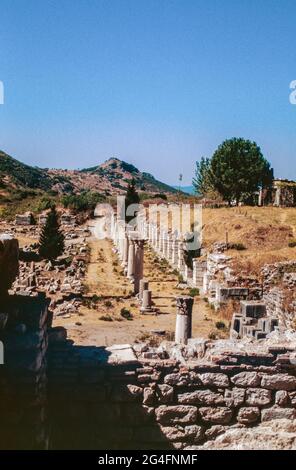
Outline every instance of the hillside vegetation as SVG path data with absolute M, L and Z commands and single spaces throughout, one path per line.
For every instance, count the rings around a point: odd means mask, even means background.
M 27 165 L 0 151 L 0 213 L 2 217 L 11 218 L 18 212 L 29 210 L 36 212 L 47 208 L 51 201 L 63 204 L 67 207 L 79 210 L 92 210 L 95 203 L 117 195 L 125 193 L 129 182 L 134 179 L 136 187 L 142 198 L 157 195 L 172 195 L 176 193 L 175 189 L 155 179 L 151 174 L 139 171 L 135 166 L 115 158 L 112 158 L 101 164 L 93 167 L 80 170 L 43 169 Z

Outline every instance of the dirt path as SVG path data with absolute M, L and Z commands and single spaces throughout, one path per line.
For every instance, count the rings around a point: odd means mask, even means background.
M 145 250 L 144 275 L 149 281 L 149 285 L 152 292 L 154 302 L 159 314 L 141 314 L 137 300 L 132 294 L 132 286 L 123 274 L 122 268 L 119 264 L 117 256 L 113 250 L 113 246 L 110 240 L 103 240 L 91 239 L 89 243 L 90 251 L 90 260 L 85 282 L 89 296 L 95 296 L 94 302 L 90 301 L 88 305 L 81 307 L 79 313 L 72 315 L 70 319 L 57 318 L 54 324 L 64 326 L 68 331 L 68 337 L 77 344 L 86 345 L 108 346 L 117 343 L 132 343 L 150 338 L 155 339 L 155 330 L 165 331 L 167 337 L 173 337 L 175 325 L 175 316 L 176 310 L 175 299 L 177 295 L 188 294 L 188 289 L 178 289 L 178 275 L 146 245 Z M 199 297 L 195 297 L 193 312 L 193 336 L 198 337 L 208 337 L 209 333 L 215 328 L 215 323 L 218 319 L 217 314 L 211 310 L 205 301 Z M 130 314 L 130 319 L 126 319 L 122 314 L 122 308 Z

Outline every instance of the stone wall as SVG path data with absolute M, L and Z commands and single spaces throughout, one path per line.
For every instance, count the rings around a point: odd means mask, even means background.
M 34 296 L 13 295 L 5 299 L 1 298 L 0 313 L 1 320 L 0 325 L 0 339 L 4 347 L 4 364 L 0 364 L 0 449 L 44 449 L 48 447 L 47 417 L 47 382 L 46 369 L 47 331 L 51 318 L 47 310 L 49 301 L 41 293 Z
M 266 305 L 268 315 L 276 316 L 279 320 L 281 325 L 288 328 L 295 327 L 296 299 L 296 261 L 287 261 L 264 266 L 262 269 L 263 287 L 263 299 Z
M 51 448 L 122 449 L 181 449 L 201 445 L 231 427 L 255 426 L 259 423 L 279 418 L 293 419 L 296 415 L 296 366 L 291 363 L 289 356 L 284 348 L 274 348 L 266 353 L 230 353 L 217 355 L 209 362 L 198 360 L 181 364 L 173 360 L 146 360 L 137 358 L 128 344 L 110 349 L 74 346 L 65 339 L 65 332 L 60 328 L 51 339 L 49 377 L 49 412 L 51 424 Z
M 259 423 L 278 418 L 296 418 L 296 365 L 287 348 L 272 347 L 266 352 L 247 352 L 210 350 L 208 355 L 185 361 L 170 359 L 145 359 L 129 345 L 114 346 L 109 348 L 76 346 L 66 338 L 66 330 L 60 327 L 51 328 L 51 317 L 47 310 L 48 301 L 41 295 L 35 297 L 11 296 L 8 303 L 0 309 L 9 312 L 7 323 L 0 333 L 0 338 L 5 347 L 5 364 L 0 366 L 0 401 L 1 405 L 0 444 L 1 449 L 183 449 L 201 445 L 233 427 L 255 426 Z
M 18 273 L 19 264 L 18 260 L 19 254 L 19 250 L 18 241 L 5 234 L 1 234 L 0 237 L 0 302 L 1 300 L 1 296 L 5 295 L 7 292 Z

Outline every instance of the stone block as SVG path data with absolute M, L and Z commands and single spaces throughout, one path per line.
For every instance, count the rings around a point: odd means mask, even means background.
M 221 388 L 225 388 L 229 386 L 229 380 L 227 375 L 222 373 L 206 373 L 202 374 L 199 374 L 199 378 L 203 385 L 205 386 L 209 386 Z
M 168 406 L 162 405 L 155 409 L 156 419 L 159 423 L 164 424 L 195 424 L 197 420 L 198 413 L 196 407 L 192 406 L 179 405 L 173 406 Z
M 149 406 L 154 404 L 155 396 L 155 391 L 148 387 L 146 387 L 144 388 L 143 399 L 143 404 Z
M 256 406 L 264 406 L 270 404 L 272 399 L 270 390 L 259 388 L 250 388 L 246 390 L 246 404 Z
M 199 412 L 203 421 L 208 423 L 219 424 L 228 424 L 231 420 L 233 415 L 233 411 L 230 408 L 226 407 L 201 407 L 200 409 L 199 407 Z
M 259 408 L 255 407 L 242 407 L 244 408 L 240 408 L 240 409 L 237 416 L 237 421 L 242 424 L 250 424 L 254 423 L 258 421 L 260 417 L 260 412 Z
M 196 391 L 184 393 L 178 395 L 178 402 L 181 404 L 194 404 L 211 405 L 215 405 L 224 404 L 224 396 L 220 393 L 215 393 L 210 390 L 196 390 Z
M 279 390 L 281 391 L 277 391 L 275 397 L 275 404 L 279 406 L 283 406 L 287 405 L 290 401 L 290 398 L 288 392 L 283 390 Z
M 156 390 L 157 396 L 159 403 L 169 403 L 173 401 L 174 397 L 174 388 L 171 386 L 167 384 L 159 384 L 158 386 L 157 384 Z
M 262 317 L 266 316 L 266 304 L 258 301 L 242 301 L 240 302 L 241 310 L 241 314 L 246 317 L 250 317 L 258 319 Z
M 262 422 L 267 421 L 278 419 L 287 419 L 291 420 L 295 419 L 296 415 L 296 410 L 292 408 L 286 408 L 275 406 L 273 406 L 273 407 L 265 409 L 262 410 Z
M 261 385 L 262 387 L 273 390 L 284 390 L 289 391 L 296 390 L 296 377 L 291 376 L 287 374 L 276 374 L 274 375 L 263 375 Z
M 189 385 L 190 383 L 190 375 L 186 373 L 185 374 L 179 373 L 173 373 L 165 376 L 164 380 L 165 384 L 171 385 L 182 386 Z
M 225 394 L 224 401 L 225 399 L 225 404 L 230 407 L 235 407 L 239 406 L 243 404 L 245 399 L 245 389 L 241 388 L 234 387 L 233 389 L 229 390 L 225 390 Z
M 231 382 L 237 386 L 244 387 L 256 387 L 260 385 L 261 379 L 258 373 L 256 372 L 242 372 L 235 375 L 231 378 Z

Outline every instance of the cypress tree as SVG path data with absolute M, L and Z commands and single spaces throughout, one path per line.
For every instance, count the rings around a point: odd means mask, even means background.
M 125 200 L 126 211 L 130 205 L 135 204 L 139 204 L 140 200 L 140 198 L 136 190 L 136 183 L 134 177 L 128 185 Z M 136 215 L 129 216 L 131 215 L 126 215 L 125 218 L 127 223 L 129 223 L 135 216 Z
M 63 253 L 64 249 L 64 236 L 60 229 L 60 225 L 58 219 L 58 215 L 55 207 L 52 207 L 49 213 L 45 224 L 42 229 L 39 242 L 39 255 L 43 258 L 50 260 L 53 260 Z

